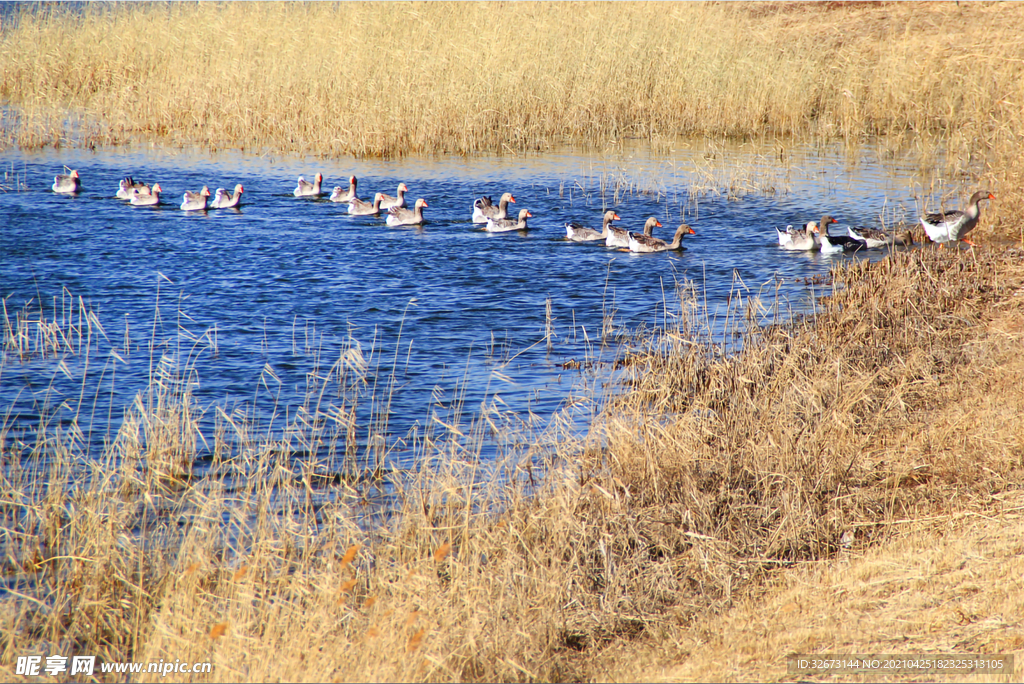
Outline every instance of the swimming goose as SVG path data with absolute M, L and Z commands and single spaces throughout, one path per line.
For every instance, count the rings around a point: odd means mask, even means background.
M 474 201 L 474 208 L 472 218 L 472 223 L 486 223 L 490 219 L 497 219 L 499 220 L 508 218 L 507 208 L 508 202 L 515 203 L 517 202 L 511 193 L 506 192 L 501 196 L 498 207 L 493 205 L 490 197 L 485 196 Z
M 531 212 L 525 208 L 520 210 L 517 220 L 505 218 L 489 218 L 484 228 L 485 232 L 508 232 L 518 230 L 528 230 L 527 221 L 526 219 L 533 216 Z
M 74 194 L 80 191 L 80 178 L 77 170 L 72 170 L 70 174 L 66 175 L 58 175 L 54 177 L 54 181 L 52 187 L 53 193 L 64 194 Z
M 244 190 L 242 184 L 236 184 L 233 194 L 229 196 L 227 192 L 223 187 L 216 190 L 215 197 L 210 206 L 215 209 L 230 208 L 235 208 L 239 207 L 241 195 Z
M 940 249 L 946 242 L 953 242 L 962 241 L 973 247 L 974 243 L 966 239 L 966 235 L 976 227 L 980 214 L 979 201 L 995 199 L 994 195 L 987 191 L 977 191 L 971 197 L 966 211 L 955 211 L 926 214 L 919 219 L 928 236 L 931 240 L 940 244 Z
M 187 191 L 183 194 L 183 201 L 180 206 L 182 210 L 189 211 L 197 211 L 206 210 L 207 205 L 207 201 L 210 195 L 208 187 L 204 185 L 200 191 L 195 193 Z
M 117 199 L 130 200 L 135 192 L 139 194 L 146 195 L 151 194 L 151 188 L 146 184 L 134 181 L 132 177 L 129 176 L 122 179 L 119 183 L 119 189 L 116 195 Z
M 293 196 L 300 197 L 313 196 L 318 198 L 321 194 L 321 186 L 323 178 L 322 173 L 317 173 L 313 183 L 306 181 L 303 176 L 298 176 L 298 183 L 296 188 L 293 192 Z
M 684 235 L 691 234 L 695 234 L 695 232 L 691 227 L 684 223 L 679 226 L 671 243 L 665 241 L 655 237 L 634 232 L 629 234 L 629 248 L 631 252 L 647 253 L 682 249 L 682 240 Z
M 579 242 L 590 241 L 594 241 L 606 239 L 609 233 L 609 226 L 612 220 L 620 220 L 620 218 L 612 209 L 605 212 L 603 219 L 603 228 L 601 232 L 583 226 L 577 222 L 573 222 L 565 224 L 566 231 L 568 240 Z
M 399 208 L 406 208 L 405 194 L 408 190 L 407 186 L 403 182 L 398 185 L 396 192 L 397 196 L 393 197 L 384 193 L 381 193 L 382 200 L 380 206 L 381 209 Z
M 130 204 L 134 206 L 150 206 L 159 204 L 160 200 L 160 193 L 162 190 L 158 182 L 152 186 L 150 194 L 144 194 L 135 190 L 130 200 Z
M 354 175 L 350 177 L 350 184 L 348 188 L 344 189 L 340 186 L 335 187 L 330 197 L 331 202 L 348 203 L 357 198 L 357 180 Z
M 914 244 L 912 231 L 906 230 L 899 232 L 886 232 L 881 230 L 862 227 L 848 227 L 848 236 L 861 242 L 869 249 L 873 249 L 885 246 L 897 245 L 904 246 Z
M 364 216 L 379 215 L 383 197 L 382 193 L 375 193 L 373 204 L 355 197 L 348 205 L 348 213 L 351 215 L 359 215 Z
M 629 231 L 625 229 L 616 227 L 609 224 L 608 228 L 609 232 L 606 238 L 606 247 L 629 247 Z M 653 234 L 653 228 L 663 226 L 654 216 L 650 216 L 647 220 L 644 226 L 643 235 L 650 236 Z
M 427 201 L 422 198 L 416 200 L 413 210 L 403 207 L 394 206 L 389 208 L 386 222 L 388 226 L 415 225 L 422 224 L 424 220 L 422 209 L 428 206 Z
M 809 251 L 820 247 L 819 226 L 813 222 L 809 222 L 806 226 L 805 230 L 795 234 L 787 241 L 781 244 L 782 249 L 790 251 Z
M 785 230 L 776 229 L 778 236 L 779 246 L 782 246 L 791 241 L 794 236 L 805 233 L 810 228 L 811 224 L 817 225 L 813 222 L 808 222 L 799 228 L 795 228 L 791 224 L 786 226 Z
M 838 253 L 846 251 L 854 251 L 865 248 L 865 243 L 848 236 L 829 236 L 826 231 L 820 234 L 820 252 L 826 254 Z

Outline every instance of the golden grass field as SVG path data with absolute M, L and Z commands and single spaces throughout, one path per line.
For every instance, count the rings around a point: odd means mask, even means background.
M 690 291 L 679 292 L 692 313 L 624 359 L 631 378 L 583 440 L 555 431 L 530 446 L 551 466 L 536 474 L 510 458 L 490 480 L 452 432 L 432 434 L 422 449 L 436 457 L 415 474 L 388 476 L 400 495 L 398 515 L 364 526 L 373 478 L 342 479 L 324 500 L 309 471 L 296 478 L 281 455 L 326 439 L 315 419 L 276 439 L 236 416 L 223 416 L 208 448 L 218 456 L 205 481 L 186 477 L 197 450 L 198 408 L 180 381 L 157 374 L 102 458 L 85 458 L 73 436 L 54 432 L 21 449 L 50 456 L 45 468 L 5 453 L 0 488 L 4 576 L 19 588 L 0 597 L 0 675 L 14 680 L 14 657 L 33 652 L 97 653 L 106 660 L 212 660 L 214 680 L 421 681 L 784 680 L 787 653 L 946 652 L 1024 653 L 1021 571 L 1024 456 L 1024 262 L 1021 179 L 1024 175 L 1024 4 L 966 3 L 757 3 L 753 4 L 512 3 L 170 4 L 85 8 L 83 17 L 26 15 L 0 33 L 4 145 L 114 145 L 157 136 L 179 143 L 335 156 L 494 152 L 519 154 L 634 135 L 659 143 L 685 134 L 786 140 L 817 136 L 946 150 L 955 168 L 981 156 L 986 171 L 964 183 L 988 186 L 998 197 L 983 213 L 980 248 L 968 251 L 921 249 L 833 271 L 839 287 L 815 317 L 752 334 L 739 354 L 725 360 L 701 340 L 702 318 Z M 78 353 L 97 320 L 4 312 L 7 354 Z M 345 447 L 345 416 L 332 416 L 332 437 Z M 218 475 L 250 474 L 236 490 L 218 484 Z M 742 298 L 738 315 L 773 304 Z M 68 110 L 81 116 L 78 130 L 65 127 Z

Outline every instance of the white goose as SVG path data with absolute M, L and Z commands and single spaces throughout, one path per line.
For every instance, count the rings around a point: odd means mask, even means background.
M 204 185 L 200 191 L 195 193 L 187 191 L 183 194 L 183 201 L 179 208 L 186 211 L 205 211 L 207 207 L 207 201 L 211 194 L 208 187 Z
M 298 176 L 298 183 L 296 188 L 292 194 L 297 197 L 319 197 L 321 194 L 321 186 L 323 178 L 322 173 L 317 173 L 313 183 L 306 181 L 303 176 Z
M 508 218 L 507 207 L 508 203 L 516 203 L 515 199 L 511 193 L 505 192 L 500 199 L 499 204 L 496 208 L 492 202 L 490 197 L 481 197 L 474 201 L 474 207 L 472 218 L 472 223 L 486 223 L 490 219 L 504 219 Z
M 805 230 L 795 234 L 786 242 L 781 243 L 782 249 L 790 251 L 809 251 L 820 247 L 819 228 L 815 222 L 809 222 L 806 226 Z
M 573 222 L 565 224 L 567 239 L 572 241 L 579 242 L 603 240 L 607 238 L 611 221 L 621 219 L 612 209 L 605 212 L 603 219 L 603 227 L 601 232 L 585 227 L 577 222 Z
M 136 191 L 133 194 L 130 200 L 130 204 L 134 206 L 151 206 L 159 204 L 160 200 L 160 194 L 162 190 L 158 182 L 152 186 L 150 194 L 146 194 Z
M 609 224 L 608 228 L 609 232 L 606 238 L 606 247 L 629 247 L 629 231 L 625 229 L 616 227 Z M 660 227 L 663 225 L 653 215 L 647 219 L 642 233 L 647 236 L 652 236 L 654 227 Z
M 395 198 L 385 193 L 380 193 L 382 198 L 380 206 L 381 209 L 401 208 L 406 208 L 406 201 L 404 196 L 408 189 L 404 182 L 398 184 Z
M 974 243 L 966 239 L 966 235 L 976 227 L 980 214 L 980 201 L 995 199 L 994 195 L 987 191 L 978 191 L 971 196 L 966 211 L 953 211 L 927 214 L 919 219 L 929 238 L 934 242 L 938 242 L 941 248 L 945 243 L 962 241 L 973 247 Z
M 329 199 L 333 202 L 344 203 L 350 203 L 352 200 L 357 199 L 357 180 L 354 175 L 349 178 L 350 184 L 348 188 L 344 189 L 340 186 L 335 187 Z
M 812 224 L 817 225 L 815 222 L 808 222 L 798 229 L 797 229 L 792 225 L 787 225 L 783 231 L 776 227 L 778 238 L 779 246 L 782 246 L 791 241 L 794 236 L 805 233 L 809 229 Z
M 390 207 L 386 219 L 386 224 L 390 226 L 413 225 L 423 224 L 424 220 L 422 209 L 428 207 L 427 201 L 422 198 L 416 200 L 413 210 L 403 207 Z
M 377 192 L 372 203 L 362 200 L 358 198 L 354 198 L 348 205 L 348 211 L 349 215 L 369 216 L 379 215 L 381 207 L 381 203 L 383 198 L 382 193 Z
M 146 195 L 151 194 L 151 187 L 141 182 L 135 182 L 133 178 L 129 176 L 122 179 L 119 183 L 119 189 L 116 194 L 116 198 L 124 200 L 130 200 L 135 193 Z
M 77 170 L 72 170 L 70 174 L 65 175 L 63 174 L 55 176 L 52 187 L 53 193 L 64 194 L 75 194 L 79 192 L 80 188 L 80 178 Z
M 645 253 L 678 250 L 682 248 L 682 240 L 684 235 L 695 234 L 694 230 L 686 224 L 681 224 L 677 229 L 672 242 L 667 242 L 655 237 L 633 232 L 629 234 L 629 248 L 631 252 Z
M 229 196 L 227 192 L 224 188 L 218 188 L 215 193 L 215 197 L 210 206 L 215 209 L 232 208 L 238 208 L 241 196 L 244 190 L 242 184 L 236 184 L 233 194 Z
M 520 210 L 517 220 L 506 218 L 489 218 L 484 228 L 485 232 L 507 232 L 519 230 L 528 230 L 527 218 L 533 216 L 531 212 L 525 208 Z

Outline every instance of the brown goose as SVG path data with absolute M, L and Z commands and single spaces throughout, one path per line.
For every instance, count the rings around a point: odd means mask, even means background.
M 77 170 L 72 170 L 70 174 L 64 175 L 58 175 L 54 177 L 54 182 L 52 187 L 53 193 L 64 194 L 74 194 L 80 191 L 80 178 Z
M 297 187 L 292 194 L 297 197 L 310 197 L 308 196 L 319 197 L 321 194 L 321 186 L 323 178 L 322 173 L 317 173 L 312 184 L 309 182 L 299 175 Z
M 383 198 L 382 193 L 377 192 L 372 203 L 356 198 L 352 199 L 348 206 L 348 214 L 353 215 L 370 216 L 379 214 L 381 209 L 381 203 Z
M 335 187 L 330 197 L 330 201 L 342 203 L 350 203 L 353 199 L 357 199 L 357 180 L 354 175 L 350 177 L 350 184 L 348 188 L 344 189 L 340 186 Z
M 980 214 L 980 201 L 995 199 L 994 195 L 987 191 L 978 191 L 972 195 L 965 211 L 954 210 L 954 211 L 927 214 L 919 219 L 929 238 L 934 242 L 939 243 L 941 249 L 944 243 L 962 241 L 973 247 L 974 243 L 966 239 L 966 235 L 976 227 Z
M 428 207 L 427 201 L 422 198 L 416 200 L 413 210 L 403 207 L 394 206 L 389 208 L 386 220 L 386 224 L 390 226 L 411 225 L 423 224 L 424 220 L 422 209 Z
M 490 197 L 483 197 L 475 200 L 472 218 L 472 223 L 485 223 L 490 219 L 508 219 L 507 206 L 509 202 L 513 203 L 517 202 L 511 193 L 506 192 L 501 197 L 497 208 L 493 205 Z
M 528 230 L 527 218 L 533 216 L 531 212 L 525 208 L 520 210 L 517 220 L 506 218 L 500 218 L 488 219 L 484 230 L 487 232 L 507 232 L 519 230 Z
M 606 246 L 611 247 L 629 247 L 629 230 L 616 227 L 609 224 L 609 232 L 606 238 Z M 642 233 L 647 236 L 652 236 L 654 227 L 660 227 L 663 225 L 653 215 L 647 219 Z
M 677 250 L 681 249 L 683 236 L 687 234 L 695 234 L 694 230 L 686 224 L 681 224 L 677 229 L 672 242 L 667 242 L 658 238 L 637 233 L 630 233 L 629 238 L 629 248 L 631 252 L 635 252 L 644 253 Z
M 565 224 L 567 239 L 575 242 L 594 241 L 606 239 L 609 233 L 609 226 L 612 220 L 620 220 L 620 218 L 612 209 L 605 212 L 603 219 L 603 228 L 601 232 L 588 228 L 577 222 L 573 222 Z
M 130 204 L 134 206 L 151 206 L 159 204 L 160 200 L 160 194 L 162 190 L 158 182 L 152 186 L 150 195 L 135 191 L 130 200 Z
M 141 182 L 135 182 L 133 178 L 129 176 L 122 179 L 119 183 L 119 189 L 116 195 L 117 199 L 130 200 L 134 193 L 145 195 L 151 194 L 151 187 Z
M 382 192 L 381 194 L 382 200 L 380 206 L 381 209 L 400 208 L 406 208 L 405 194 L 408 190 L 407 186 L 403 182 L 398 185 L 395 198 Z
M 183 201 L 179 208 L 186 211 L 204 211 L 207 207 L 207 201 L 211 194 L 207 186 L 204 185 L 200 191 L 194 193 L 187 190 L 183 195 Z
M 216 190 L 215 197 L 210 206 L 215 209 L 232 208 L 238 208 L 241 196 L 244 190 L 242 184 L 236 184 L 233 194 L 229 196 L 227 192 L 223 187 Z

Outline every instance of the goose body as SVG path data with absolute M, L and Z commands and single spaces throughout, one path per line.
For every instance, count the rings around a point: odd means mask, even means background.
M 321 194 L 321 186 L 323 178 L 322 173 L 317 173 L 312 183 L 305 180 L 304 176 L 299 176 L 297 186 L 293 193 L 295 197 L 319 197 Z
M 820 246 L 819 229 L 815 222 L 809 222 L 806 226 L 804 230 L 792 235 L 789 240 L 780 243 L 781 248 L 788 251 L 808 251 L 816 249 Z
M 629 247 L 629 232 L 625 229 L 616 227 L 609 224 L 608 228 L 609 232 L 606 238 L 606 246 L 611 247 Z M 654 216 L 650 216 L 647 220 L 644 226 L 643 235 L 652 236 L 654 227 L 661 227 L 662 225 Z
M 376 193 L 372 203 L 356 198 L 351 201 L 348 206 L 348 212 L 350 215 L 369 216 L 379 215 L 381 209 L 382 193 Z
M 491 219 L 496 219 L 500 220 L 508 218 L 507 207 L 508 203 L 516 203 L 515 199 L 511 193 L 506 192 L 501 197 L 497 208 L 493 205 L 490 197 L 481 197 L 474 201 L 474 208 L 472 218 L 472 223 L 486 223 Z
M 940 249 L 945 243 L 963 241 L 974 247 L 974 243 L 966 239 L 966 235 L 976 227 L 980 214 L 980 201 L 988 199 L 995 199 L 994 195 L 987 191 L 979 191 L 972 195 L 965 211 L 953 210 L 955 211 L 926 214 L 919 219 L 926 233 L 931 240 L 940 244 Z
M 116 194 L 116 198 L 124 200 L 130 200 L 134 193 L 145 195 L 151 194 L 151 187 L 141 182 L 135 182 L 133 178 L 129 176 L 122 179 L 119 183 L 119 189 Z
M 217 188 L 214 199 L 210 206 L 215 209 L 232 208 L 238 208 L 241 196 L 244 190 L 242 184 L 236 184 L 232 195 L 228 195 L 227 191 L 223 188 Z
M 913 233 L 909 230 L 905 230 L 898 233 L 894 232 L 886 232 L 881 230 L 862 227 L 848 227 L 848 236 L 863 243 L 866 248 L 871 249 L 895 245 L 906 246 L 914 244 Z
M 603 219 L 603 227 L 601 232 L 586 227 L 576 222 L 567 223 L 565 226 L 568 240 L 579 242 L 603 240 L 607 238 L 611 221 L 621 219 L 614 211 L 609 210 L 605 212 Z
M 134 191 L 129 203 L 134 206 L 151 206 L 159 204 L 161 188 L 158 182 L 152 186 L 150 194 L 144 194 L 138 191 Z
M 80 178 L 77 170 L 72 170 L 70 174 L 55 175 L 52 189 L 54 193 L 63 194 L 74 194 L 80 191 Z
M 677 229 L 672 241 L 668 242 L 655 237 L 634 232 L 629 234 L 629 248 L 631 252 L 646 253 L 676 250 L 683 249 L 681 244 L 684 235 L 695 234 L 695 232 L 688 224 L 681 224 Z
M 525 208 L 520 210 L 517 220 L 506 218 L 502 218 L 488 219 L 484 229 L 487 232 L 507 232 L 519 230 L 528 230 L 527 218 L 533 216 L 531 212 Z
M 783 246 L 792 240 L 794 236 L 802 234 L 808 230 L 812 224 L 817 225 L 813 222 L 808 222 L 798 229 L 793 227 L 792 225 L 787 225 L 785 229 L 776 228 L 776 230 L 778 237 L 779 246 Z
M 840 253 L 846 251 L 855 251 L 865 247 L 864 243 L 848 236 L 830 236 L 826 233 L 820 233 L 820 252 L 826 254 Z
M 420 198 L 415 201 L 414 209 L 411 210 L 407 208 L 394 206 L 389 209 L 386 219 L 386 223 L 390 226 L 413 225 L 423 224 L 424 220 L 422 209 L 428 206 L 426 199 Z
M 204 185 L 200 191 L 195 193 L 187 191 L 183 194 L 183 201 L 180 208 L 186 211 L 201 211 L 207 209 L 207 203 L 210 193 L 208 187 Z
M 342 203 L 350 203 L 352 200 L 357 199 L 357 180 L 354 175 L 350 177 L 350 184 L 348 188 L 344 189 L 340 186 L 335 187 L 330 197 L 330 201 Z
M 406 208 L 405 194 L 408 190 L 407 186 L 403 182 L 398 185 L 395 198 L 384 193 L 380 193 L 382 198 L 380 205 L 380 209 L 402 208 Z

